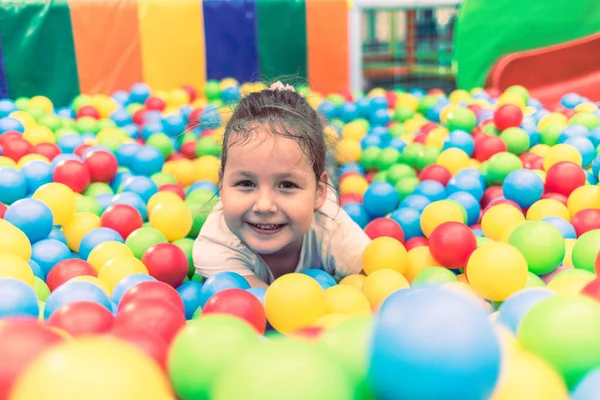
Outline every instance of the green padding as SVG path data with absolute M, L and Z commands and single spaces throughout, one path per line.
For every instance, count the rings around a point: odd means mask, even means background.
M 600 2 L 596 0 L 465 0 L 462 4 L 457 25 L 455 44 L 455 55 L 458 66 L 458 87 L 466 89 L 483 86 L 487 76 L 497 59 L 505 55 L 519 51 L 528 50 L 558 44 L 590 35 L 600 31 Z
M 259 62 L 261 78 L 268 81 L 285 76 L 292 76 L 306 79 L 307 75 L 306 13 L 304 0 L 256 0 Z
M 16 1 L 0 2 L 0 33 L 2 40 L 8 90 L 12 98 L 24 96 L 44 95 L 50 98 L 56 106 L 66 106 L 79 92 L 78 75 L 68 0 L 54 0 L 50 1 L 30 0 L 28 1 Z

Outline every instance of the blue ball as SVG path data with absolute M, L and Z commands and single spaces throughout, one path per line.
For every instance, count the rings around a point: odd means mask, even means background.
M 386 182 L 375 182 L 370 184 L 365 193 L 363 199 L 363 203 L 366 211 L 372 218 L 382 217 L 390 213 L 398 206 L 400 198 L 398 193 L 394 186 Z
M 575 108 L 578 104 L 580 104 L 582 100 L 581 96 L 575 93 L 568 93 L 564 95 L 563 95 L 560 101 L 561 105 L 566 108 L 571 109 Z
M 131 162 L 131 171 L 136 174 L 150 176 L 156 173 L 161 172 L 165 161 L 163 154 L 156 148 L 149 146 L 142 146 L 134 155 Z
M 568 139 L 572 137 L 585 137 L 589 135 L 589 131 L 587 127 L 577 124 L 572 124 L 574 125 L 569 125 L 562 130 L 558 137 L 557 142 L 560 143 L 564 143 Z
M 63 284 L 58 287 L 48 296 L 44 310 L 44 318 L 47 319 L 62 306 L 76 302 L 85 301 L 92 302 L 100 305 L 112 312 L 112 303 L 107 294 L 98 286 L 89 282 L 79 281 L 71 281 Z
M 45 281 L 46 277 L 44 272 L 40 266 L 35 261 L 30 259 L 28 263 L 35 276 L 39 278 L 43 281 Z
M 250 288 L 245 290 L 247 291 L 255 296 L 261 303 L 264 307 L 264 299 L 266 292 L 266 288 Z
M 162 114 L 160 111 L 156 110 L 152 110 L 147 112 L 143 115 L 143 120 L 144 124 L 153 123 L 160 123 L 161 125 L 161 129 L 156 132 L 162 132 L 164 128 L 162 125 Z
M 466 192 L 470 194 L 474 197 L 479 201 L 481 200 L 484 194 L 484 189 L 479 178 L 473 175 L 465 175 L 458 177 L 455 174 L 448 182 L 446 189 L 449 195 L 459 192 Z
M 596 156 L 592 162 L 591 166 L 593 175 L 597 177 L 599 176 L 600 170 L 600 154 Z
M 493 392 L 500 374 L 501 348 L 495 332 L 483 307 L 471 298 L 444 288 L 421 288 L 400 290 L 392 294 L 384 301 L 373 331 L 368 379 L 376 398 L 389 399 L 487 399 Z
M 222 90 L 221 94 L 221 98 L 222 100 L 225 104 L 234 103 L 239 101 L 241 97 L 240 88 L 236 86 L 231 86 Z
M 33 289 L 23 281 L 11 278 L 0 278 L 0 320 L 9 317 L 17 317 L 21 316 L 30 317 L 38 317 L 40 312 L 37 295 Z
M 533 171 L 526 169 L 519 169 L 508 174 L 502 185 L 503 193 L 505 198 L 513 201 L 523 208 L 530 207 L 532 204 L 541 199 L 544 192 L 544 184 L 541 178 Z
M 189 281 L 183 283 L 176 289 L 180 296 L 183 301 L 186 319 L 191 319 L 195 311 L 201 306 L 200 301 L 200 296 L 202 287 L 202 283 L 195 281 Z
M 420 214 L 424 210 L 426 206 L 432 202 L 428 198 L 422 195 L 415 194 L 411 194 L 406 197 L 401 201 L 400 206 L 401 208 L 406 207 L 411 208 L 417 210 Z
M 123 183 L 122 188 L 122 192 L 133 192 L 139 195 L 142 200 L 147 203 L 152 196 L 158 192 L 158 187 L 154 181 L 150 178 L 146 176 L 131 176 Z
M 111 301 L 118 305 L 121 299 L 129 289 L 138 284 L 142 282 L 155 281 L 157 280 L 148 274 L 136 273 L 127 276 L 123 278 L 116 284 L 111 293 Z
M 376 126 L 384 126 L 388 124 L 391 120 L 390 112 L 386 109 L 378 109 L 373 112 L 371 112 L 369 117 L 372 124 Z
M 244 277 L 236 273 L 228 271 L 220 272 L 208 278 L 204 283 L 199 298 L 200 306 L 203 307 L 210 297 L 219 292 L 228 289 L 236 288 L 241 289 L 249 289 L 250 285 Z
M 339 170 L 339 174 L 340 176 L 346 173 L 351 172 L 355 172 L 364 175 L 365 171 L 363 167 L 358 163 L 349 163 L 342 165 Z
M 32 198 L 18 200 L 7 208 L 4 219 L 20 229 L 27 236 L 31 243 L 47 238 L 54 226 L 52 210 L 42 201 Z
M 115 111 L 111 113 L 110 118 L 119 127 L 123 127 L 127 125 L 132 123 L 132 118 L 130 114 L 123 108 L 120 108 Z
M 386 97 L 382 96 L 373 96 L 370 100 L 369 102 L 370 110 L 374 111 L 375 110 L 386 110 L 387 112 L 388 106 L 388 101 Z
M 342 206 L 343 210 L 350 216 L 350 218 L 362 228 L 363 228 L 370 222 L 370 218 L 362 204 L 351 202 L 353 203 L 348 203 Z
M 130 167 L 134 156 L 142 147 L 139 143 L 135 142 L 131 142 L 127 143 L 124 143 L 119 146 L 115 152 L 115 156 L 118 162 L 119 166 Z
M 57 144 L 63 153 L 64 154 L 73 153 L 78 146 L 85 144 L 81 136 L 73 133 L 74 134 L 67 134 L 61 137 L 57 142 Z
M 570 145 L 574 147 L 578 150 L 582 157 L 582 166 L 586 167 L 591 164 L 594 159 L 596 155 L 595 148 L 591 140 L 585 137 L 572 137 L 567 139 L 564 143 Z
M 32 244 L 32 250 L 31 259 L 36 262 L 43 271 L 46 276 L 55 265 L 61 261 L 70 258 L 72 254 L 70 249 L 63 242 L 53 239 L 44 239 Z
M 132 123 L 122 127 L 122 129 L 130 138 L 135 139 L 140 137 L 139 130 L 138 126 Z
M 571 395 L 571 400 L 596 400 L 600 391 L 600 368 L 596 368 L 586 374 L 582 380 L 578 382 L 573 391 Z
M 472 168 L 469 168 L 462 170 L 455 174 L 454 176 L 458 179 L 462 179 L 465 177 L 474 177 L 480 180 L 481 185 L 484 189 L 487 187 L 487 183 L 484 175 L 477 169 Z
M 405 241 L 415 237 L 422 237 L 423 234 L 420 223 L 420 219 L 421 213 L 415 209 L 409 208 L 401 208 L 391 213 L 390 218 L 398 223 L 401 227 L 404 233 Z
M 335 118 L 337 115 L 337 111 L 336 107 L 334 103 L 328 100 L 325 100 L 319 105 L 317 109 L 319 113 L 325 117 L 328 120 Z
M 103 212 L 105 210 L 113 204 L 113 195 L 109 193 L 105 193 L 95 197 L 95 200 L 98 202 L 102 209 Z
M 132 192 L 127 191 L 118 194 L 112 197 L 111 204 L 126 204 L 131 206 L 138 210 L 144 221 L 146 221 L 148 216 L 148 212 L 146 204 L 139 194 Z
M 130 90 L 128 102 L 131 103 L 138 103 L 143 104 L 147 99 L 150 95 L 151 91 L 148 85 L 144 83 L 137 83 L 132 86 Z
M 444 142 L 443 149 L 444 150 L 451 148 L 457 148 L 463 151 L 470 156 L 473 154 L 475 147 L 475 143 L 472 136 L 468 133 L 464 131 L 460 130 L 456 130 L 451 132 L 446 138 Z
M 559 217 L 554 216 L 550 216 L 542 219 L 542 220 L 551 224 L 557 228 L 561 233 L 564 239 L 576 239 L 577 237 L 575 229 L 571 223 Z
M 142 128 L 140 132 L 141 137 L 146 141 L 154 134 L 157 133 L 161 133 L 164 131 L 164 127 L 160 119 L 160 115 L 159 114 L 159 119 L 156 121 L 146 122 L 144 126 Z
M 476 223 L 479 217 L 481 207 L 479 202 L 471 193 L 459 191 L 452 194 L 447 198 L 457 202 L 463 206 L 467 213 L 467 224 L 472 225 Z
M 0 202 L 9 205 L 22 198 L 27 194 L 27 183 L 24 175 L 21 171 L 11 168 L 4 167 L 0 169 Z
M 507 328 L 514 333 L 516 333 L 520 323 L 526 314 L 536 305 L 542 301 L 554 295 L 552 290 L 545 288 L 527 288 L 516 293 L 508 297 L 499 307 L 496 322 Z
M 67 242 L 67 241 L 66 237 L 64 233 L 59 227 L 55 226 L 54 226 L 48 236 L 48 239 L 54 239 L 59 241 L 65 244 L 66 246 Z
M 418 195 L 422 195 L 428 198 L 432 202 L 442 200 L 447 198 L 447 193 L 445 187 L 440 182 L 432 180 L 424 180 L 419 183 L 416 187 L 412 194 Z
M 589 184 L 593 185 L 597 185 L 598 183 L 598 179 L 597 177 L 593 175 L 593 173 L 588 170 L 585 170 L 586 176 L 586 180 Z
M 382 141 L 381 137 L 374 135 L 366 135 L 361 141 L 361 147 L 363 150 L 369 147 L 376 147 L 381 148 L 382 146 Z
M 119 192 L 121 189 L 122 184 L 129 178 L 132 176 L 131 172 L 125 169 L 120 169 L 122 170 L 118 171 L 110 185 L 114 192 Z
M 302 273 L 311 277 L 316 280 L 319 284 L 324 290 L 337 285 L 337 283 L 334 278 L 330 274 L 325 271 L 321 269 L 309 269 L 302 272 Z
M 103 227 L 99 227 L 91 230 L 84 235 L 80 243 L 79 252 L 83 259 L 87 260 L 91 251 L 99 244 L 104 242 L 113 241 L 124 243 L 123 239 L 119 233 L 112 229 Z
M 186 195 L 188 195 L 194 191 L 197 190 L 207 190 L 212 192 L 213 193 L 217 194 L 219 191 L 219 187 L 215 183 L 208 181 L 196 181 L 186 189 Z
M 9 116 L 12 112 L 17 111 L 17 107 L 14 102 L 8 99 L 0 99 L 0 118 L 4 118 Z
M 347 123 L 348 122 L 352 121 L 358 118 L 358 112 L 356 104 L 352 102 L 345 102 L 340 108 L 339 113 L 339 117 L 342 121 Z
M 405 141 L 402 138 L 398 137 L 393 137 L 390 141 L 388 145 L 388 147 L 393 148 L 401 152 L 403 152 L 404 149 L 407 145 Z
M 218 111 L 215 107 L 209 105 L 205 108 L 201 114 L 199 121 L 201 127 L 205 129 L 215 129 L 221 126 L 222 120 L 221 122 L 221 117 Z
M 592 142 L 595 148 L 596 147 L 599 145 L 600 145 L 600 127 L 597 127 L 590 131 L 588 137 Z
M 5 118 L 0 118 L 0 133 L 3 133 L 7 131 L 15 131 L 23 133 L 24 131 L 24 126 L 18 119 L 11 117 L 3 117 Z
M 175 115 L 170 115 L 164 118 L 163 119 L 164 133 L 168 136 L 172 138 L 176 137 L 183 134 L 185 130 L 185 122 L 181 115 L 177 114 L 173 114 Z

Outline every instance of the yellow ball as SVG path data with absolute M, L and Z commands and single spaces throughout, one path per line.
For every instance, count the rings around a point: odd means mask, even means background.
M 27 164 L 32 161 L 42 161 L 48 164 L 50 164 L 50 162 L 47 157 L 44 156 L 40 154 L 31 153 L 33 154 L 28 154 L 19 159 L 19 160 L 16 165 L 17 169 L 21 169 Z
M 409 284 L 406 278 L 400 273 L 394 270 L 382 269 L 374 272 L 367 277 L 364 283 L 362 291 L 369 301 L 372 310 L 377 310 L 388 296 L 392 293 L 398 290 L 408 288 Z
M 595 279 L 595 275 L 587 270 L 568 269 L 562 271 L 555 275 L 547 285 L 547 288 L 553 290 L 557 295 L 564 296 L 577 296 L 585 286 L 593 280 Z
M 362 291 L 354 286 L 348 285 L 337 285 L 324 290 L 326 302 L 327 313 L 338 313 L 348 315 L 371 315 L 371 310 L 369 301 Z
M 551 147 L 546 154 L 543 161 L 544 170 L 547 171 L 551 168 L 550 167 L 559 162 L 565 161 L 569 161 L 574 163 L 580 166 L 582 165 L 582 157 L 580 152 L 574 147 L 570 145 L 566 144 L 558 144 Z
M 118 128 L 105 128 L 101 130 L 100 130 L 96 136 L 98 140 L 101 140 L 107 138 L 123 139 L 126 137 L 125 136 L 122 130 Z
M 171 107 L 178 108 L 189 103 L 190 99 L 189 93 L 183 89 L 179 88 L 171 91 L 168 96 L 167 104 Z
M 563 379 L 557 371 L 544 361 L 533 354 L 522 351 L 515 351 L 513 352 L 505 353 L 503 358 L 500 377 L 493 394 L 490 400 L 513 400 L 517 399 L 538 400 L 569 400 L 569 392 Z
M 8 157 L 4 156 L 0 156 L 0 167 L 11 167 L 15 168 L 17 167 L 17 163 L 15 161 Z
M 578 112 L 579 113 L 591 113 L 597 110 L 599 108 L 593 103 L 589 103 L 585 102 L 587 103 L 581 103 L 576 106 L 575 106 L 574 110 Z
M 465 90 L 461 89 L 458 89 L 449 94 L 449 99 L 451 103 L 451 104 L 456 105 L 463 101 L 468 101 L 471 97 L 469 93 Z
M 43 185 L 35 191 L 32 197 L 45 203 L 52 211 L 55 225 L 66 225 L 73 217 L 76 211 L 77 205 L 76 197 L 73 191 L 67 186 L 61 183 L 56 182 L 52 182 Z
M 366 191 L 369 185 L 368 181 L 365 177 L 358 175 L 350 175 L 343 178 L 340 182 L 340 195 L 351 194 L 356 194 L 362 196 Z
M 466 274 L 471 287 L 485 298 L 494 301 L 503 301 L 512 294 L 524 288 L 528 278 L 528 268 L 527 263 L 523 255 L 514 247 L 506 243 L 488 242 L 480 246 L 471 254 L 466 267 Z
M 158 204 L 149 215 L 150 226 L 163 233 L 169 242 L 184 238 L 189 233 L 193 223 L 193 216 L 190 210 L 189 210 L 182 201 L 180 204 L 173 203 L 167 204 L 166 203 Z
M 17 110 L 8 115 L 11 117 L 19 120 L 23 125 L 25 129 L 26 130 L 32 127 L 37 125 L 37 123 L 33 116 L 28 113 L 25 111 Z
M 336 147 L 335 157 L 338 163 L 342 164 L 354 162 L 359 162 L 362 153 L 360 142 L 356 140 L 347 138 L 342 138 L 344 139 L 339 140 Z
M 451 221 L 464 223 L 464 217 L 462 212 L 459 207 L 454 201 L 442 200 L 431 203 L 425 207 L 421 215 L 420 225 L 423 232 L 426 237 L 429 237 L 433 230 L 442 223 Z
M 339 140 L 340 139 L 340 135 L 338 133 L 334 128 L 330 126 L 326 126 L 324 129 L 325 138 L 327 142 L 328 146 L 329 145 L 335 146 Z
M 412 95 L 408 93 L 401 93 L 397 96 L 396 100 L 396 104 L 395 102 L 396 107 L 407 107 L 415 111 L 418 109 L 419 101 L 419 99 Z
M 572 254 L 573 248 L 575 245 L 578 239 L 570 238 L 569 239 L 565 239 L 565 255 L 562 262 L 562 265 L 565 266 L 573 267 Z
M 151 196 L 147 204 L 147 210 L 149 215 L 159 204 L 174 204 L 176 205 L 183 204 L 183 201 L 180 196 L 179 196 L 173 192 L 169 191 L 160 191 Z
M 528 151 L 530 152 L 541 157 L 545 157 L 551 147 L 549 145 L 543 144 L 538 144 L 534 146 Z
M 401 273 L 405 272 L 408 266 L 408 257 L 407 252 L 403 244 L 399 241 L 390 237 L 379 237 L 372 240 L 366 247 L 362 256 L 362 264 L 364 272 L 369 275 L 375 271 L 382 269 L 390 269 L 395 270 Z
M 569 196 L 567 202 L 567 207 L 569 211 L 571 216 L 584 209 L 598 208 L 597 203 L 597 198 L 599 194 L 598 186 L 593 185 L 586 185 L 576 188 Z
M 226 77 L 221 80 L 220 85 L 221 90 L 231 87 L 239 86 L 239 84 L 238 80 L 232 77 Z
M 0 278 L 11 278 L 19 280 L 25 283 L 32 288 L 34 287 L 34 275 L 31 268 L 27 262 L 21 258 L 13 254 L 5 253 L 0 253 Z
M 541 131 L 546 127 L 550 125 L 555 125 L 566 126 L 568 123 L 568 119 L 563 113 L 554 112 L 549 114 L 542 117 L 538 123 L 538 130 Z
M 429 132 L 426 138 L 426 146 L 435 147 L 439 149 L 443 148 L 445 140 L 448 135 L 447 129 L 442 128 L 435 128 Z
M 123 243 L 115 241 L 106 241 L 108 242 L 103 242 L 95 246 L 89 254 L 87 260 L 98 273 L 104 264 L 113 258 L 126 256 L 127 257 L 134 257 L 134 253 L 128 246 Z
M 91 283 L 95 285 L 101 289 L 110 297 L 111 295 L 111 290 L 106 283 L 105 283 L 98 278 L 97 277 L 86 275 L 82 275 L 84 276 L 78 276 L 68 280 L 69 282 L 72 281 L 81 281 Z
M 10 223 L 3 219 L 0 219 L 0 254 L 12 254 L 28 262 L 30 259 L 32 251 L 31 244 L 25 233 Z
M 422 271 L 430 267 L 439 266 L 437 261 L 436 261 L 431 254 L 428 246 L 420 246 L 412 248 L 408 252 L 408 267 L 404 274 L 404 275 L 411 284 L 415 277 Z
M 363 124 L 352 122 L 345 125 L 342 129 L 342 138 L 347 139 L 351 139 L 359 141 L 367 134 L 367 130 Z
M 516 207 L 506 204 L 499 204 L 491 207 L 484 213 L 481 222 L 481 228 L 485 237 L 497 241 L 501 239 L 504 230 L 507 225 L 513 225 L 526 219 L 521 212 Z
M 163 400 L 175 398 L 167 376 L 157 362 L 136 346 L 125 341 L 111 336 L 101 336 L 97 335 L 70 340 L 50 347 L 34 360 L 20 375 L 13 387 L 10 400 L 49 399 L 84 399 L 88 400 L 125 399 Z
M 30 107 L 40 108 L 47 112 L 47 113 L 51 113 L 54 109 L 52 101 L 47 97 L 39 95 L 33 97 L 29 100 L 28 105 Z
M 204 180 L 209 181 L 213 183 L 218 183 L 219 177 L 219 173 L 221 162 L 219 158 L 214 156 L 206 155 L 193 161 L 194 165 L 194 176 L 195 180 Z
M 570 220 L 570 213 L 567 207 L 561 202 L 557 200 L 553 199 L 541 199 L 533 204 L 527 211 L 526 216 L 526 220 L 540 220 L 550 216 L 554 216 L 562 218 L 568 221 Z
M 264 300 L 265 312 L 268 320 L 275 329 L 280 332 L 286 334 L 311 325 L 320 318 L 327 314 L 327 305 L 325 293 L 317 281 L 307 275 L 299 273 L 292 273 L 281 276 L 277 279 L 267 288 Z
M 36 125 L 30 127 L 26 129 L 22 136 L 24 140 L 28 141 L 30 144 L 34 145 L 42 143 L 55 143 L 56 139 L 53 133 L 50 129 L 45 126 L 40 125 Z
M 196 181 L 195 174 L 195 165 L 193 161 L 188 159 L 181 159 L 179 160 L 166 162 L 163 167 L 163 171 L 169 174 L 175 178 L 177 182 L 182 184 L 186 186 L 190 185 Z
M 470 162 L 470 158 L 465 152 L 460 149 L 456 148 L 451 148 L 441 152 L 438 157 L 436 161 L 437 164 L 444 167 L 453 175 L 464 169 L 468 168 Z
M 351 274 L 342 279 L 338 284 L 339 285 L 349 285 L 354 287 L 362 291 L 363 286 L 366 279 L 366 276 L 361 274 Z
M 92 105 L 99 113 L 101 118 L 105 119 L 109 117 L 118 107 L 116 101 L 111 97 L 107 95 L 101 94 L 97 94 L 92 97 Z
M 329 313 L 317 319 L 313 325 L 315 327 L 319 327 L 326 330 L 330 330 L 351 318 L 351 315 L 339 313 Z
M 127 276 L 134 274 L 148 274 L 148 271 L 145 265 L 140 260 L 135 257 L 129 256 L 119 255 L 108 260 L 100 269 L 98 273 L 98 278 L 106 284 L 111 292 L 119 281 Z
M 525 107 L 526 106 L 525 99 L 520 95 L 516 93 L 510 92 L 504 92 L 498 97 L 497 106 L 498 107 L 499 107 L 506 104 L 512 104 L 517 106 L 521 108 L 521 109 Z
M 100 227 L 100 217 L 90 212 L 79 212 L 74 214 L 74 216 L 68 223 L 63 226 L 63 231 L 67 240 L 67 244 L 72 251 L 78 252 L 81 241 L 84 235 L 93 229 Z

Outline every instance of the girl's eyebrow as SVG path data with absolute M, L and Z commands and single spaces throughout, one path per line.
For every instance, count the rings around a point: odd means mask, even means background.
M 305 173 L 298 171 L 294 171 L 296 172 L 284 172 L 277 174 L 275 174 L 275 177 L 279 179 L 296 178 L 301 178 L 305 176 Z M 249 171 L 246 171 L 243 170 L 239 171 L 234 171 L 233 174 L 245 177 L 254 178 L 255 174 Z

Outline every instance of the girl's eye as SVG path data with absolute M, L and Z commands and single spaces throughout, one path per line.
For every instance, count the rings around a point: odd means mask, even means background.
M 236 186 L 243 188 L 250 188 L 254 187 L 254 183 L 252 181 L 246 180 L 241 181 L 237 182 L 235 186 Z
M 298 184 L 297 186 L 295 183 L 287 181 L 283 182 L 281 182 L 279 186 L 283 189 L 293 189 L 298 188 Z

